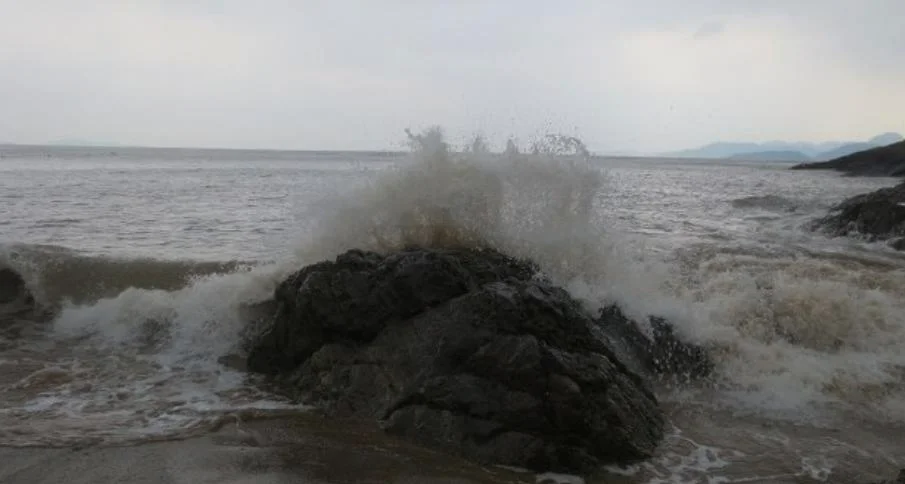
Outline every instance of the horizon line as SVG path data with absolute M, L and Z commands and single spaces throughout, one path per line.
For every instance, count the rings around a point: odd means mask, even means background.
M 164 146 L 142 145 L 112 144 L 76 144 L 54 143 L 20 143 L 0 142 L 0 148 L 9 147 L 27 148 L 100 149 L 114 151 L 118 149 L 176 150 L 223 151 L 252 152 L 313 153 L 368 153 L 405 154 L 411 152 L 403 149 L 313 149 L 289 148 L 250 148 L 195 146 Z M 611 152 L 598 152 L 592 151 L 591 155 L 597 157 L 643 158 L 669 158 L 671 153 L 646 153 L 628 152 L 621 150 L 615 150 Z

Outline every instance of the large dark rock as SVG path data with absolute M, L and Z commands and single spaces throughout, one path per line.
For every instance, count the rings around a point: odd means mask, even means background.
M 894 187 L 881 189 L 873 192 L 856 196 L 846 200 L 834 208 L 831 214 L 814 222 L 812 228 L 823 231 L 833 236 L 858 235 L 865 237 L 869 240 L 884 240 L 905 236 L 905 182 Z M 902 247 L 901 241 L 893 241 L 891 245 L 896 248 Z
M 265 330 L 251 340 L 248 369 L 275 376 L 278 383 L 304 403 L 316 405 L 329 415 L 376 418 L 386 431 L 484 463 L 503 464 L 539 470 L 586 472 L 604 463 L 632 461 L 650 456 L 663 435 L 664 419 L 644 375 L 651 368 L 665 369 L 671 365 L 638 358 L 642 351 L 623 335 L 631 333 L 630 321 L 622 317 L 619 334 L 606 318 L 595 321 L 577 301 L 537 275 L 534 266 L 491 250 L 451 249 L 440 250 L 410 249 L 386 256 L 350 250 L 336 259 L 306 267 L 283 282 L 274 293 L 278 311 Z
M 791 169 L 809 169 L 832 170 L 840 171 L 853 176 L 887 176 L 892 177 L 905 176 L 905 140 L 888 145 L 861 151 L 824 162 L 808 163 L 795 166 Z

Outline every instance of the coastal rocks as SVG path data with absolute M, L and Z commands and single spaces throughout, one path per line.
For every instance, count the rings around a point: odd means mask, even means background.
M 714 368 L 713 363 L 703 348 L 683 341 L 676 335 L 671 324 L 661 317 L 649 317 L 650 335 L 643 333 L 635 322 L 626 317 L 618 306 L 609 306 L 601 310 L 596 322 L 604 328 L 605 337 L 614 338 L 615 347 L 631 352 L 631 356 L 623 360 L 642 364 L 640 372 L 651 376 L 664 375 L 689 380 L 705 377 L 711 374 Z
M 263 331 L 252 339 L 247 363 L 250 370 L 271 375 L 292 395 L 332 416 L 376 418 L 387 432 L 479 462 L 565 472 L 588 472 L 605 463 L 626 462 L 649 457 L 663 436 L 664 418 L 644 375 L 651 370 L 703 372 L 702 355 L 693 352 L 675 359 L 647 355 L 646 350 L 671 352 L 671 333 L 664 329 L 648 343 L 636 339 L 629 320 L 612 308 L 595 320 L 563 290 L 538 277 L 534 266 L 491 250 L 463 249 L 409 249 L 388 255 L 352 250 L 332 260 L 306 267 L 283 282 L 275 292 L 276 314 Z
M 905 250 L 905 182 L 894 187 L 882 189 L 850 198 L 835 207 L 829 215 L 813 222 L 810 228 L 823 231 L 833 236 L 859 235 L 872 241 L 889 240 L 889 246 L 897 250 Z M 840 171 L 853 176 L 905 176 L 905 140 L 887 146 L 866 150 L 826 162 L 798 165 L 792 169 L 830 169 Z
M 871 193 L 859 195 L 846 200 L 834 208 L 831 214 L 814 222 L 812 228 L 823 231 L 834 236 L 841 236 L 857 234 L 866 237 L 870 240 L 886 240 L 905 236 L 905 182 L 894 187 L 881 189 Z M 901 251 L 905 246 L 901 239 L 891 241 L 891 246 Z
M 905 249 L 905 182 L 894 187 L 882 189 L 850 198 L 835 207 L 829 215 L 811 223 L 810 229 L 823 231 L 832 236 L 859 235 L 872 241 L 881 240 L 889 240 L 889 246 L 899 251 Z M 797 165 L 792 169 L 823 169 L 840 171 L 853 176 L 905 176 L 905 140 L 885 146 L 866 150 L 825 162 Z
M 797 165 L 792 168 L 800 170 L 807 169 L 835 170 L 854 176 L 887 176 L 892 177 L 905 176 L 905 140 L 885 146 L 866 150 L 824 162 L 812 163 Z

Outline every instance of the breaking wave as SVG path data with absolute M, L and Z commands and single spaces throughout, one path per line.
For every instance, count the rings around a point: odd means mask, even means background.
M 761 195 L 755 196 L 744 197 L 732 200 L 732 207 L 746 209 L 750 208 L 761 209 L 770 211 L 789 212 L 796 212 L 805 204 L 803 201 L 795 200 L 776 195 Z
M 255 265 L 251 262 L 235 261 L 216 262 L 210 261 L 136 259 L 83 255 L 74 250 L 63 247 L 50 245 L 9 244 L 0 246 L 0 268 L 6 267 L 21 275 L 32 293 L 43 305 L 58 307 L 65 302 L 82 304 L 114 296 L 129 288 L 173 290 L 183 287 L 197 277 L 215 274 L 224 274 Z
M 273 262 L 206 262 L 100 258 L 57 247 L 12 245 L 3 249 L 2 263 L 22 274 L 38 300 L 57 309 L 52 331 L 57 341 L 79 341 L 81 350 L 66 353 L 51 367 L 37 367 L 16 385 L 43 385 L 44 399 L 23 401 L 17 415 L 117 415 L 137 433 L 187 428 L 198 423 L 197 410 L 232 411 L 245 406 L 280 407 L 249 388 L 246 374 L 222 365 L 225 354 L 241 358 L 243 330 L 263 312 L 276 284 L 297 268 L 354 248 L 384 252 L 407 246 L 491 246 L 511 255 L 533 259 L 547 275 L 593 309 L 616 302 L 638 319 L 651 313 L 674 321 L 679 335 L 707 347 L 717 364 L 717 375 L 707 388 L 695 388 L 715 403 L 791 419 L 811 418 L 816 408 L 842 408 L 869 419 L 905 423 L 905 291 L 905 266 L 894 261 L 879 262 L 854 256 L 707 245 L 683 249 L 667 258 L 646 251 L 611 227 L 605 199 L 611 183 L 578 140 L 566 137 L 543 137 L 522 154 L 512 143 L 504 154 L 491 154 L 480 139 L 463 151 L 453 151 L 436 128 L 411 137 L 413 149 L 409 160 L 382 171 L 365 185 L 324 201 L 293 256 Z M 798 202 L 770 196 L 735 200 L 735 206 L 787 210 Z M 667 392 L 666 398 L 691 398 L 685 388 Z M 82 356 L 106 354 L 94 367 Z M 109 368 L 110 359 L 123 368 Z M 81 426 L 70 434 L 87 432 Z

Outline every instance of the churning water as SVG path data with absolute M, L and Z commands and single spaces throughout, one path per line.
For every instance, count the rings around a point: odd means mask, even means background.
M 719 163 L 682 160 L 586 158 L 569 139 L 550 139 L 532 154 L 491 155 L 477 148 L 451 153 L 439 139 L 428 139 L 412 154 L 382 153 L 0 147 L 0 264 L 22 274 L 38 301 L 54 313 L 45 323 L 0 312 L 0 445 L 13 446 L 131 443 L 184 437 L 205 431 L 226 416 L 298 411 L 223 358 L 241 354 L 243 328 L 280 280 L 293 270 L 352 248 L 387 250 L 405 244 L 491 244 L 514 255 L 531 257 L 554 279 L 593 308 L 614 301 L 636 316 L 655 313 L 672 319 L 683 336 L 706 347 L 718 365 L 716 377 L 706 384 L 662 383 L 659 393 L 673 426 L 656 459 L 633 467 L 609 469 L 606 482 L 853 482 L 884 476 L 905 465 L 905 269 L 905 258 L 885 246 L 809 232 L 802 225 L 845 197 L 893 184 L 893 180 L 844 178 L 831 173 L 788 171 L 788 165 L 761 163 Z

